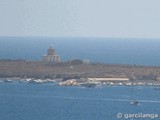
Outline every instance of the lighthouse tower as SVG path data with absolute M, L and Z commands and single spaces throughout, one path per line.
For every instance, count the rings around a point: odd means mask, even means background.
M 61 62 L 59 55 L 57 55 L 53 46 L 52 44 L 48 49 L 47 51 L 47 55 L 44 55 L 43 58 L 44 63 L 45 62 L 49 62 L 56 63 Z

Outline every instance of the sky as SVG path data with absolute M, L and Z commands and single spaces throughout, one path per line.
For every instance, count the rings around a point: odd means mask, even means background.
M 160 0 L 0 0 L 0 36 L 31 36 L 64 37 L 98 37 L 131 38 L 160 38 Z

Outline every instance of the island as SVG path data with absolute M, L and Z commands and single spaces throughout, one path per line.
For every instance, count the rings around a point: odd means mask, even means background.
M 82 85 L 90 83 L 90 84 L 121 85 L 160 85 L 160 66 L 144 66 L 136 65 L 114 64 L 93 63 L 87 60 L 82 60 L 78 59 L 62 62 L 59 56 L 55 52 L 55 51 L 52 46 L 48 49 L 47 55 L 43 56 L 41 61 L 30 61 L 19 59 L 18 60 L 2 59 L 0 61 L 0 78 L 7 81 L 12 80 L 16 80 L 34 82 L 40 83 L 52 81 L 59 81 L 60 86 L 61 85 Z

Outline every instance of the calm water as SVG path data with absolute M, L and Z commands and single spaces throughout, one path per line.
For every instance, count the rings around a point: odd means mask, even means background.
M 124 86 L 118 87 L 112 87 L 108 86 L 93 88 L 71 87 L 63 87 L 57 86 L 51 83 L 47 84 L 40 84 L 42 85 L 37 84 L 17 83 L 0 83 L 0 119 L 3 120 L 62 120 L 114 120 L 118 119 L 115 115 L 120 112 L 123 114 L 138 114 L 136 113 L 160 114 L 159 107 L 160 109 L 160 96 L 159 91 L 154 89 L 153 87 L 128 87 Z M 131 105 L 129 101 L 131 98 L 136 99 L 142 100 L 138 106 Z M 148 101 L 142 101 L 146 99 Z M 138 118 L 141 120 L 143 118 Z M 138 89 L 140 88 L 143 90 Z M 147 118 L 144 119 L 147 120 Z
M 35 38 L 28 38 L 4 37 L 0 37 L 0 59 L 18 59 L 37 60 L 41 60 L 41 57 L 45 54 L 48 47 L 52 44 L 55 46 L 57 52 L 61 57 L 63 61 L 74 59 L 88 59 L 94 62 L 99 62 L 113 64 L 111 63 L 122 64 L 131 64 L 152 65 L 156 65 L 160 66 L 160 53 L 159 55 L 160 47 L 160 40 L 150 39 L 147 40 L 143 39 L 117 39 L 109 38 L 103 39 L 97 38 Z

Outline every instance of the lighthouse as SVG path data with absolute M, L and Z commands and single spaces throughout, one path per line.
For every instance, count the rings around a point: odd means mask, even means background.
M 42 60 L 45 62 L 47 62 L 56 63 L 61 62 L 59 55 L 57 54 L 56 53 L 54 48 L 52 44 L 48 49 L 47 51 L 47 55 L 44 55 Z

